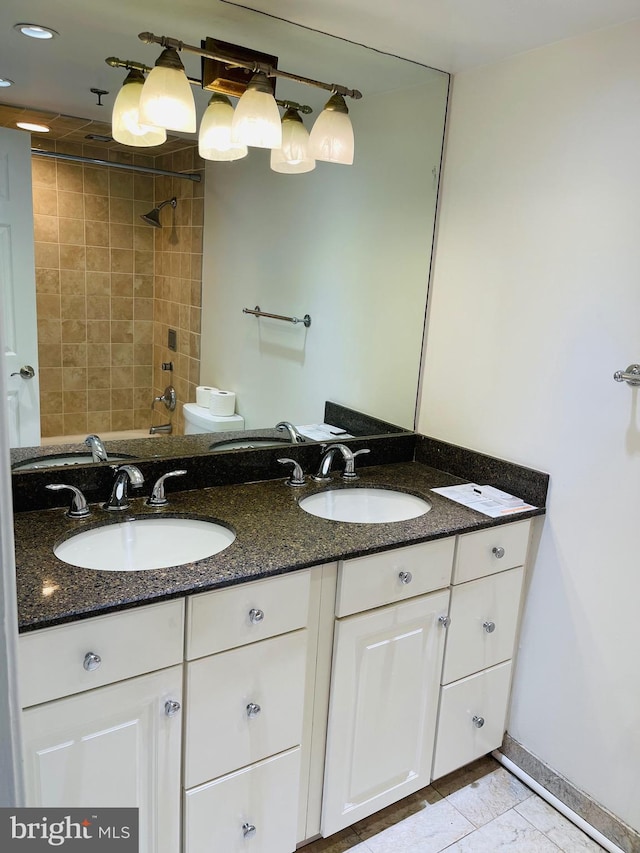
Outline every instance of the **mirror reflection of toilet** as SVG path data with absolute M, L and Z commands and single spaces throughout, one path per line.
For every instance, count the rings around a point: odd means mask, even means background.
M 224 416 L 214 415 L 207 409 L 194 403 L 187 403 L 183 405 L 184 427 L 184 435 L 215 432 L 236 431 L 244 430 L 244 418 L 240 415 L 236 414 L 229 416 Z

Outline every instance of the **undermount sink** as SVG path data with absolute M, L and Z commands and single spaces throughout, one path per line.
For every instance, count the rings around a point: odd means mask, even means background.
M 284 444 L 288 445 L 292 443 L 287 439 L 257 437 L 255 438 L 231 439 L 212 443 L 209 447 L 209 450 L 214 452 L 235 449 L 253 449 L 280 446 Z
M 65 540 L 54 548 L 54 553 L 60 560 L 76 567 L 106 571 L 137 571 L 167 568 L 189 563 L 206 558 L 222 551 L 232 544 L 236 537 L 235 533 L 223 525 L 200 519 L 151 516 L 125 520 L 80 532 Z
M 321 518 L 343 522 L 375 524 L 396 522 L 416 518 L 428 512 L 432 505 L 427 501 L 409 493 L 383 488 L 357 487 L 332 489 L 321 491 L 300 500 L 299 505 L 304 511 Z
M 53 454 L 27 459 L 17 463 L 12 466 L 12 471 L 23 470 L 33 470 L 53 467 L 56 466 L 64 466 L 80 464 L 92 464 L 94 461 L 91 453 L 86 453 L 81 451 L 58 454 Z M 108 462 L 117 462 L 135 458 L 129 454 L 109 455 Z

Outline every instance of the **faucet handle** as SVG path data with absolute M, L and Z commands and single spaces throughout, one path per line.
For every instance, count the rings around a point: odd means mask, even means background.
M 370 453 L 370 449 L 366 448 L 351 452 L 350 457 L 346 458 L 344 470 L 342 476 L 343 481 L 344 480 L 352 481 L 360 478 L 355 471 L 355 467 L 354 463 L 355 457 L 364 454 Z
M 90 516 L 90 511 L 85 497 L 81 490 L 73 486 L 65 484 L 49 484 L 45 487 L 51 491 L 70 490 L 73 494 L 71 505 L 66 515 L 70 518 L 84 518 Z
M 166 478 L 181 476 L 187 473 L 186 469 L 171 471 L 159 477 L 155 483 L 150 496 L 146 501 L 146 505 L 152 507 L 160 507 L 168 504 L 168 500 L 165 493 L 164 485 Z
M 305 480 L 304 473 L 300 465 L 296 460 L 288 458 L 281 458 L 276 461 L 282 464 L 292 464 L 293 466 L 292 472 L 289 478 L 285 481 L 286 485 L 293 486 L 301 486 L 305 485 Z

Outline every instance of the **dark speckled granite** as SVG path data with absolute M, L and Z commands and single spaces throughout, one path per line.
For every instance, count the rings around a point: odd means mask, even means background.
M 430 492 L 430 488 L 462 482 L 457 478 L 417 462 L 401 462 L 367 467 L 357 485 L 388 486 L 426 497 L 434 506 L 427 515 L 404 522 L 372 525 L 330 522 L 305 513 L 297 505 L 298 499 L 328 486 L 311 482 L 298 490 L 285 486 L 282 479 L 242 484 L 219 485 L 196 491 L 172 493 L 169 507 L 159 512 L 177 515 L 185 514 L 217 521 L 232 528 L 238 536 L 228 549 L 207 559 L 169 569 L 135 572 L 100 572 L 71 567 L 53 556 L 53 545 L 79 530 L 120 520 L 95 506 L 88 520 L 70 521 L 61 509 L 16 514 L 15 523 L 17 582 L 20 631 L 27 631 L 201 591 L 208 590 L 315 565 L 506 523 L 504 519 L 491 519 Z M 147 509 L 139 498 L 123 517 L 135 517 L 160 511 Z M 543 509 L 516 516 L 522 518 L 543 513 Z M 344 486 L 338 476 L 331 485 Z
M 549 481 L 548 474 L 429 437 L 420 435 L 417 438 L 415 460 L 422 463 L 463 478 L 468 482 L 474 482 L 480 485 L 490 485 L 517 496 L 537 507 L 545 507 Z

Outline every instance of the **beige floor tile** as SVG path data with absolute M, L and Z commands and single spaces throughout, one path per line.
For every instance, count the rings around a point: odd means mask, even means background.
M 403 799 L 399 802 L 377 812 L 353 825 L 353 829 L 363 841 L 411 816 L 422 812 L 431 805 L 441 800 L 442 796 L 429 786 Z
M 559 853 L 560 849 L 513 809 L 506 812 L 476 831 L 465 837 L 448 848 L 446 853 Z
M 603 848 L 536 794 L 516 806 L 515 810 L 519 813 L 535 827 L 543 833 L 566 853 L 599 853 Z
M 439 853 L 452 844 L 470 833 L 474 832 L 474 826 L 455 809 L 447 800 L 442 799 L 422 810 L 408 817 L 398 823 L 367 839 L 366 844 L 372 853 Z
M 447 800 L 477 827 L 483 826 L 532 795 L 531 790 L 521 783 L 518 779 L 503 768 L 500 767 L 487 775 L 448 795 Z

